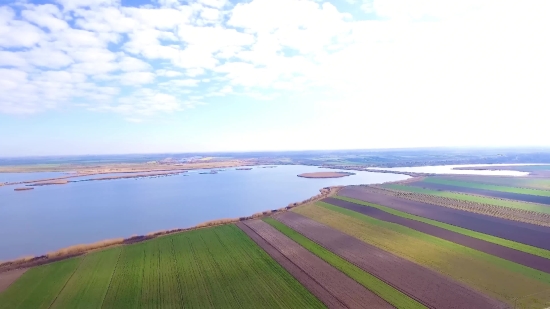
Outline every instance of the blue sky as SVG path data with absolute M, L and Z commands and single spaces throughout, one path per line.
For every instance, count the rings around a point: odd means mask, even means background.
M 340 0 L 336 1 L 294 0 L 257 0 L 237 2 L 222 0 L 170 0 L 146 1 L 95 0 L 3 1 L 0 6 L 0 156 L 165 152 L 328 149 L 454 146 L 497 146 L 550 145 L 548 116 L 550 109 L 550 23 L 545 15 L 550 9 L 549 1 Z

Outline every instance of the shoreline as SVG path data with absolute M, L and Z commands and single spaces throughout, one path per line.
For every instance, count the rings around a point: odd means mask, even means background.
M 303 201 L 291 203 L 284 207 L 271 210 L 267 210 L 243 217 L 212 220 L 200 223 L 192 227 L 158 231 L 148 233 L 144 235 L 136 235 L 126 238 L 117 238 L 104 240 L 93 243 L 76 245 L 64 248 L 38 256 L 28 256 L 6 261 L 0 261 L 0 273 L 18 269 L 28 268 L 42 265 L 79 256 L 92 252 L 122 245 L 129 245 L 159 237 L 215 226 L 234 223 L 264 217 L 275 213 L 287 211 L 295 207 L 320 200 L 335 195 L 343 186 L 332 186 L 319 189 L 320 193 Z

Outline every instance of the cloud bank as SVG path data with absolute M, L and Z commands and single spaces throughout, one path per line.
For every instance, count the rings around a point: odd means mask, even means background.
M 333 3 L 309 0 L 255 0 L 236 3 L 223 0 L 159 0 L 138 7 L 126 6 L 115 0 L 58 0 L 49 4 L 34 4 L 28 1 L 18 1 L 0 6 L 0 113 L 11 114 L 39 113 L 48 110 L 77 108 L 97 112 L 113 112 L 130 121 L 138 122 L 148 117 L 181 112 L 209 102 L 213 98 L 232 96 L 249 96 L 261 103 L 282 94 L 323 93 L 323 100 L 314 95 L 302 102 L 313 107 L 360 111 L 371 114 L 392 114 L 395 122 L 423 111 L 436 123 L 444 123 L 447 117 L 467 117 L 473 123 L 481 126 L 488 115 L 529 117 L 536 121 L 545 121 L 540 110 L 548 111 L 550 70 L 550 24 L 546 15 L 550 10 L 549 1 L 514 1 L 354 0 Z

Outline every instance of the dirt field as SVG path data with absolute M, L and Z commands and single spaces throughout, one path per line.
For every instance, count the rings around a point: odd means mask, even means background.
M 357 186 L 350 186 L 340 190 L 339 195 L 361 200 L 389 207 L 400 211 L 457 226 L 482 233 L 526 244 L 545 249 L 550 250 L 550 228 L 478 214 L 456 209 L 447 208 L 391 196 L 380 194 L 372 194 Z
M 352 173 L 334 172 L 316 172 L 312 173 L 305 173 L 297 175 L 298 177 L 309 178 L 339 178 L 348 176 L 352 175 Z
M 511 220 L 532 224 L 550 227 L 550 214 L 534 211 L 516 208 L 506 207 L 483 203 L 469 201 L 448 197 L 412 192 L 399 191 L 399 189 L 381 187 L 365 186 L 364 190 L 417 201 L 450 208 L 458 209 L 470 212 Z M 486 198 L 496 200 L 498 199 Z
M 430 308 L 462 308 L 466 309 L 477 308 L 502 308 L 503 304 L 487 297 L 461 284 L 443 276 L 431 270 L 389 253 L 359 240 L 344 233 L 300 215 L 292 212 L 286 212 L 275 216 L 275 218 L 290 227 L 324 247 L 380 279 Z
M 260 220 L 245 221 L 244 224 L 252 230 L 295 265 L 306 273 L 313 280 L 322 286 L 326 292 L 336 298 L 340 302 L 340 306 L 333 306 L 329 308 L 393 308 L 391 305 L 347 276 L 316 256 L 287 237 L 268 224 Z
M 440 184 L 424 182 L 414 182 L 407 185 L 413 186 L 435 190 L 439 190 L 450 191 L 481 195 L 499 198 L 509 199 L 528 202 L 541 204 L 550 205 L 550 197 L 506 192 L 488 190 L 456 186 Z
M 347 308 L 336 297 L 331 294 L 323 287 L 287 258 L 283 254 L 278 251 L 249 227 L 240 221 L 239 223 L 235 224 L 240 228 L 257 244 L 276 261 L 284 268 L 306 288 L 329 308 Z
M 361 213 L 377 219 L 402 225 L 433 236 L 443 239 L 486 253 L 545 272 L 550 273 L 550 260 L 534 255 L 467 236 L 425 223 L 393 215 L 375 208 L 360 205 L 350 202 L 333 198 L 327 198 L 322 201 Z
M 0 293 L 1 293 L 5 290 L 14 282 L 24 273 L 28 270 L 26 269 L 18 269 L 16 270 L 12 270 L 7 272 L 1 273 L 0 274 Z

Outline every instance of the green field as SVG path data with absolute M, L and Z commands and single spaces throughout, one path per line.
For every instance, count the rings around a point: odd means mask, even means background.
M 282 223 L 271 218 L 267 218 L 263 220 L 311 252 L 319 257 L 379 296 L 397 308 L 426 308 L 426 307 L 368 273 L 314 242 Z
M 477 182 L 489 184 L 505 186 L 514 187 L 520 187 L 537 189 L 546 190 L 550 190 L 550 179 L 546 178 L 530 177 L 512 177 L 514 176 L 504 177 L 487 176 L 471 175 L 466 176 L 464 175 L 456 175 L 452 176 L 438 176 L 438 178 L 444 179 L 464 181 L 471 182 Z
M 493 297 L 512 303 L 516 297 L 522 297 L 540 291 L 550 291 L 550 274 L 539 271 L 448 241 L 396 224 L 380 220 L 346 209 L 320 202 L 313 205 L 306 205 L 293 209 L 294 212 L 301 214 L 326 225 L 337 229 L 349 235 L 401 257 L 439 272 Z M 550 301 L 550 293 L 522 298 L 526 308 L 537 308 L 542 303 Z
M 171 235 L 132 245 L 124 246 L 34 268 L 28 271 L 0 296 L 0 309 L 35 308 L 244 308 L 324 308 L 323 304 L 297 281 L 234 224 Z
M 471 195 L 448 191 L 443 191 L 431 190 L 417 187 L 395 184 L 384 184 L 383 187 L 390 189 L 416 193 L 425 194 L 461 200 L 492 205 L 505 207 L 526 210 L 550 214 L 550 207 L 539 205 L 521 202 L 520 201 L 504 200 L 481 196 Z
M 495 185 L 473 182 L 454 180 L 447 179 L 434 177 L 427 177 L 421 181 L 423 182 L 439 184 L 471 188 L 504 192 L 523 194 L 531 195 L 544 196 L 550 197 L 550 191 L 525 188 L 514 187 Z
M 379 209 L 397 216 L 422 222 L 436 226 L 445 229 L 468 236 L 514 249 L 525 252 L 545 258 L 550 259 L 550 251 L 520 243 L 497 237 L 459 227 L 433 220 L 399 211 L 391 208 L 350 198 L 339 196 L 333 196 L 336 198 L 362 205 Z

